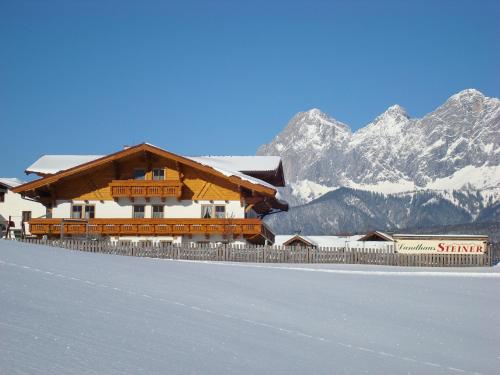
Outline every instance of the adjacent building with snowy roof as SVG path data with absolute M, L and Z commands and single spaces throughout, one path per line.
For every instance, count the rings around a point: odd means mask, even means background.
M 315 235 L 287 234 L 289 235 L 276 235 L 275 240 L 275 246 L 313 247 L 316 248 L 336 248 L 340 247 L 353 248 L 359 248 L 382 249 L 392 251 L 393 249 L 393 241 L 389 239 L 385 240 L 364 240 L 365 235 L 341 236 Z
M 450 255 L 463 254 L 482 254 L 488 251 L 490 245 L 488 236 L 482 235 L 458 234 L 390 234 L 379 231 L 374 231 L 363 235 L 345 236 L 307 236 L 298 234 L 290 235 L 276 235 L 274 246 L 308 247 L 313 248 L 335 248 L 358 249 L 367 249 L 384 250 L 388 252 L 395 252 L 407 254 L 446 254 Z
M 35 173 L 42 178 L 16 187 L 14 191 L 41 202 L 47 209 L 47 218 L 29 221 L 32 233 L 41 236 L 80 236 L 88 234 L 105 237 L 113 241 L 136 241 L 182 243 L 224 242 L 261 244 L 274 242 L 274 234 L 262 221 L 262 217 L 270 213 L 288 209 L 288 204 L 277 197 L 277 187 L 285 185 L 281 158 L 273 156 L 219 156 L 185 157 L 177 155 L 145 142 L 108 155 L 44 155 L 26 169 L 26 173 Z
M 21 195 L 13 192 L 12 189 L 23 184 L 23 181 L 16 178 L 0 178 L 0 237 L 6 235 L 7 226 L 11 235 L 22 231 L 23 225 L 33 218 L 42 217 L 45 213 L 45 207 L 40 203 L 27 199 L 23 199 Z M 11 225 L 9 226 L 9 220 L 11 221 Z

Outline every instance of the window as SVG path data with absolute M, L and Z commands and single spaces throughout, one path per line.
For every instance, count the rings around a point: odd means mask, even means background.
M 133 208 L 133 218 L 144 218 L 145 216 L 145 206 L 143 205 L 134 205 Z
M 212 218 L 213 216 L 213 205 L 202 205 L 201 207 L 202 211 L 201 213 L 201 217 L 206 219 L 207 218 Z
M 5 192 L 0 192 L 0 202 L 5 202 Z
M 163 218 L 164 216 L 164 206 L 162 205 L 153 205 L 152 208 L 152 218 Z
M 83 205 L 74 205 L 72 206 L 71 217 L 73 219 L 79 219 L 83 218 Z
M 202 205 L 202 210 L 201 217 L 204 218 L 225 218 L 226 216 L 226 207 L 223 205 Z
M 218 218 L 224 218 L 226 217 L 225 210 L 225 206 L 223 205 L 218 205 L 216 206 L 215 207 L 215 217 Z
M 95 218 L 95 206 L 91 205 L 86 205 L 85 208 L 85 213 L 84 215 L 86 219 L 91 219 Z
M 164 180 L 165 178 L 165 173 L 164 169 L 153 169 L 153 180 Z
M 31 219 L 31 213 L 32 215 L 31 211 L 22 211 L 22 222 L 29 222 Z
M 145 177 L 146 173 L 145 169 L 134 169 L 134 179 L 137 180 L 145 180 Z
M 93 205 L 73 205 L 71 211 L 71 218 L 76 219 L 91 219 L 95 218 L 95 206 Z
M 158 247 L 162 248 L 167 247 L 172 245 L 172 241 L 165 240 L 161 240 L 160 242 L 159 240 Z

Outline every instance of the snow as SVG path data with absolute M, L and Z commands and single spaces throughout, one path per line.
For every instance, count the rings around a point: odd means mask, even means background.
M 17 178 L 0 178 L 0 184 L 7 186 L 9 188 L 13 188 L 20 185 L 25 183 Z
M 386 249 L 393 244 L 392 242 L 378 241 L 358 241 L 363 235 L 345 236 L 332 236 L 324 235 L 320 236 L 310 235 L 307 236 L 303 235 L 299 235 L 307 241 L 321 248 L 336 247 L 342 247 L 346 246 L 350 248 L 371 248 Z M 281 246 L 297 234 L 289 234 L 285 235 L 275 235 L 275 246 Z
M 477 189 L 484 189 L 496 186 L 500 184 L 500 165 L 490 166 L 485 165 L 478 167 L 470 165 L 457 171 L 448 177 L 437 179 L 427 184 L 426 188 L 436 190 L 450 190 L 454 189 L 456 190 L 471 186 Z
M 470 89 L 465 89 L 451 96 L 448 100 L 460 100 L 458 101 L 465 100 L 469 100 L 474 97 L 477 96 L 484 97 L 484 94 L 477 90 L 478 89 L 468 88 Z
M 484 152 L 489 154 L 493 151 L 494 147 L 494 144 L 492 143 L 488 143 L 490 144 L 486 144 L 483 146 Z M 496 152 L 499 152 L 500 150 L 496 150 Z
M 439 200 L 435 197 L 430 198 L 429 200 L 422 204 L 422 206 L 427 206 L 435 204 L 438 204 L 439 202 Z
M 278 169 L 281 159 L 279 156 L 200 156 L 198 157 L 186 157 L 192 160 L 205 165 L 209 165 L 218 168 L 227 170 L 243 172 L 258 171 L 274 171 Z
M 216 167 L 212 161 L 207 161 L 202 158 L 188 158 L 198 163 L 209 167 L 228 177 L 234 176 L 239 178 L 242 180 L 247 181 L 251 183 L 267 187 L 272 189 L 276 191 L 276 187 L 268 182 L 262 180 L 239 172 L 227 170 L 219 167 Z
M 355 189 L 363 190 L 388 194 L 407 192 L 415 191 L 415 184 L 409 180 L 401 179 L 397 182 L 385 181 L 381 181 L 377 183 L 372 184 L 368 184 L 358 183 L 351 181 L 346 181 L 345 186 Z
M 336 187 L 331 187 L 319 184 L 315 182 L 306 179 L 300 181 L 289 184 L 292 189 L 294 195 L 302 201 L 307 202 L 311 201 L 327 193 L 336 189 Z
M 279 156 L 202 156 L 198 157 L 185 157 L 191 160 L 198 162 L 202 164 L 212 166 L 216 168 L 233 171 L 272 171 L 278 169 L 281 159 Z M 53 174 L 105 156 L 107 155 L 44 155 L 26 169 L 27 172 L 34 173 Z
M 399 233 L 394 235 L 394 236 L 399 238 L 403 237 L 410 238 L 408 237 L 419 238 L 447 238 L 445 237 L 454 238 L 456 237 L 461 238 L 474 238 L 480 240 L 486 239 L 487 237 L 486 235 L 468 234 L 448 234 L 450 235 L 444 234 L 421 234 Z
M 31 173 L 54 174 L 60 171 L 69 169 L 77 166 L 100 158 L 106 155 L 43 155 L 25 170 L 27 173 Z
M 500 184 L 500 165 L 494 166 L 482 165 L 484 166 L 472 166 L 470 165 L 456 171 L 450 176 L 436 179 L 428 183 L 424 186 L 419 186 L 417 190 L 426 190 L 449 191 L 472 188 L 479 190 L 494 188 Z M 344 186 L 356 189 L 389 194 L 402 193 L 415 191 L 416 187 L 414 183 L 409 180 L 401 179 L 396 182 L 386 181 L 370 184 L 356 183 L 352 181 L 346 181 Z M 289 184 L 291 186 L 301 186 L 301 182 Z M 314 182 L 304 180 L 309 184 Z
M 472 269 L 428 269 L 343 265 L 276 265 L 170 261 L 86 253 L 4 241 L 0 241 L 0 372 L 7 374 L 256 374 L 357 374 L 361 373 L 380 374 L 493 374 L 498 370 L 500 341 L 499 326 L 500 296 L 495 292 L 500 286 L 500 268 Z

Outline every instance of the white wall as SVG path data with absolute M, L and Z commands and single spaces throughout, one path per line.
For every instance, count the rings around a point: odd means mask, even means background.
M 133 243 L 136 243 L 140 241 L 150 241 L 155 245 L 163 241 L 172 241 L 172 243 L 177 245 L 184 244 L 193 244 L 195 245 L 199 242 L 204 242 L 208 241 L 212 243 L 223 243 L 228 242 L 235 245 L 243 245 L 247 243 L 245 239 L 241 237 L 234 239 L 225 239 L 220 235 L 211 235 L 208 239 L 203 235 L 193 235 L 190 239 L 189 236 L 119 236 L 111 237 L 111 242 L 117 242 L 121 240 L 129 240 Z
M 164 212 L 165 218 L 201 218 L 201 206 L 204 204 L 226 205 L 226 217 L 231 218 L 245 218 L 244 206 L 242 207 L 240 201 L 231 201 L 217 200 L 211 201 L 201 200 L 199 201 L 185 200 L 178 201 L 174 198 L 169 198 L 163 202 L 159 199 L 150 199 L 149 203 L 142 199 L 135 199 L 133 203 L 128 199 L 121 199 L 117 201 L 98 201 L 93 200 L 85 201 L 68 201 L 58 200 L 56 207 L 53 208 L 52 215 L 53 218 L 71 218 L 71 204 L 84 204 L 95 205 L 95 218 L 132 218 L 133 208 L 134 204 L 145 204 L 145 218 L 152 218 L 152 205 L 165 205 Z
M 21 195 L 13 192 L 9 190 L 5 193 L 5 201 L 0 203 L 0 222 L 6 225 L 10 215 L 15 224 L 15 229 L 21 229 L 22 211 L 31 211 L 32 215 L 32 218 L 36 218 L 44 216 L 46 213 L 46 208 L 42 204 L 25 199 L 23 199 Z
M 232 201 L 216 200 L 212 201 L 202 200 L 198 201 L 186 200 L 179 201 L 174 198 L 171 198 L 162 203 L 161 199 L 152 199 L 148 202 L 143 199 L 135 199 L 133 203 L 128 199 L 121 199 L 117 201 L 100 201 L 96 200 L 80 201 L 68 201 L 58 200 L 57 205 L 53 207 L 52 218 L 71 218 L 71 204 L 95 205 L 95 218 L 132 218 L 134 204 L 145 204 L 145 218 L 152 218 L 152 205 L 164 205 L 164 218 L 201 218 L 201 205 L 206 204 L 226 205 L 226 218 L 245 218 L 245 209 L 241 205 L 240 200 Z M 131 236 L 111 237 L 111 241 L 115 242 L 121 240 L 131 240 L 132 242 L 143 241 L 151 241 L 154 243 L 161 241 L 171 241 L 175 244 L 186 244 L 191 243 L 195 244 L 200 241 L 209 241 L 213 243 L 222 242 L 227 242 L 221 235 L 210 235 L 209 240 L 203 235 L 183 236 L 144 236 Z M 231 239 L 230 242 L 234 244 L 245 244 L 246 240 L 241 237 L 235 240 Z
M 182 236 L 113 236 L 110 238 L 112 242 L 117 242 L 123 240 L 127 241 L 131 241 L 135 243 L 139 241 L 150 241 L 154 244 L 158 244 L 162 241 L 170 241 L 174 244 L 181 244 L 182 242 Z

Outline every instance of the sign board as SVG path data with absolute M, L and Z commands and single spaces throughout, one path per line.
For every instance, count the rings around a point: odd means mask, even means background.
M 396 244 L 398 253 L 417 254 L 484 254 L 487 250 L 487 241 L 468 239 L 462 239 L 458 238 L 452 239 L 419 239 L 413 238 L 411 239 L 397 239 Z

